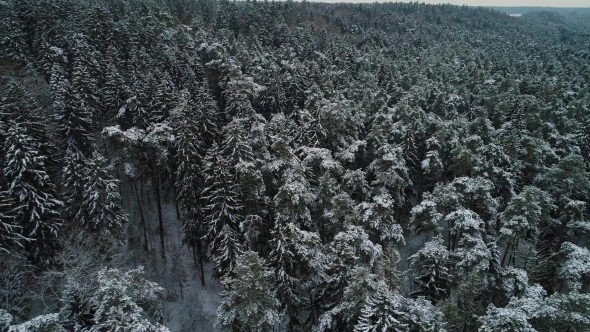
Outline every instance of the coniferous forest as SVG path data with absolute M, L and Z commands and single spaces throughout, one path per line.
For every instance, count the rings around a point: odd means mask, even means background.
M 492 9 L 411 3 L 333 4 L 288 1 L 168 0 L 1 0 L 0 5 L 0 332 L 352 331 L 459 332 L 575 332 L 590 331 L 590 25 L 582 15 L 574 20 L 553 12 L 532 12 L 516 18 Z

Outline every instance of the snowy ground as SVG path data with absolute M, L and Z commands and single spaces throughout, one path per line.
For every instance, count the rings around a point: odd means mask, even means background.
M 163 314 L 164 318 L 164 323 L 172 332 L 215 331 L 213 327 L 216 316 L 216 311 L 221 302 L 222 285 L 218 282 L 211 279 L 212 264 L 205 265 L 205 288 L 202 287 L 198 271 L 193 262 L 192 254 L 186 246 L 182 246 L 181 242 L 182 230 L 176 214 L 176 209 L 171 199 L 162 198 L 167 261 L 164 267 L 160 257 L 160 246 L 157 209 L 153 192 L 149 186 L 145 186 L 142 197 L 143 209 L 149 224 L 149 253 L 140 248 L 131 248 L 130 257 L 133 265 L 144 265 L 150 279 L 159 283 L 165 290 L 165 297 Z M 122 185 L 123 201 L 130 218 L 130 231 L 135 232 L 136 236 L 143 239 L 141 231 L 141 220 L 137 200 L 128 183 Z M 182 299 L 178 279 L 172 275 L 172 266 L 174 261 L 180 262 L 180 267 L 186 273 L 186 277 L 182 284 Z

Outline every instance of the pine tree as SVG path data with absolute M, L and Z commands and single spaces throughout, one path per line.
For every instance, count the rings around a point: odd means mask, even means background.
M 390 291 L 381 287 L 367 302 L 364 306 L 359 320 L 355 327 L 355 332 L 367 332 L 390 331 L 409 331 L 404 311 L 404 299 L 399 293 Z
M 41 119 L 41 108 L 27 91 L 16 80 L 9 80 L 8 84 L 2 90 L 0 106 L 0 119 L 3 132 L 0 136 L 2 155 L 2 171 L 3 179 L 0 177 L 0 189 L 4 198 L 2 211 L 3 217 L 13 221 L 14 225 L 18 227 L 18 236 L 10 236 L 14 238 L 28 239 L 25 246 L 30 258 L 37 263 L 44 264 L 49 263 L 50 258 L 56 248 L 56 237 L 60 226 L 59 215 L 59 209 L 63 204 L 56 196 L 54 183 L 52 181 L 52 167 L 54 163 L 50 157 L 54 151 L 45 124 Z
M 144 73 L 140 70 L 148 64 L 142 63 L 143 59 L 138 60 L 134 58 L 131 60 L 136 60 L 140 62 L 130 69 L 129 76 L 129 98 L 124 101 L 123 105 L 119 110 L 117 114 L 117 120 L 119 125 L 125 130 L 132 127 L 136 127 L 145 130 L 150 124 L 150 101 L 152 96 L 150 94 L 157 84 L 151 72 Z M 140 49 L 139 57 L 146 56 L 146 50 Z
M 163 289 L 155 283 L 145 279 L 142 266 L 138 269 L 122 272 L 116 269 L 105 269 L 99 272 L 98 277 L 99 286 L 91 301 L 94 308 L 94 325 L 89 328 L 88 332 L 113 331 L 123 331 L 170 332 L 167 328 L 160 324 L 150 321 L 148 314 L 157 317 L 161 315 L 161 304 L 160 300 Z
M 88 109 L 83 102 L 74 95 L 73 88 L 64 71 L 57 62 L 52 67 L 50 83 L 50 89 L 52 93 L 53 101 L 53 107 L 55 111 L 55 118 L 60 135 L 64 142 L 65 160 L 62 177 L 64 181 L 65 193 L 64 197 L 66 205 L 66 214 L 68 219 L 72 219 L 80 208 L 83 186 L 81 180 L 83 176 L 82 171 L 85 166 L 85 159 L 90 157 L 89 153 L 93 152 L 93 139 L 91 133 L 92 119 Z
M 83 176 L 83 171 L 86 166 L 86 160 L 82 157 L 74 152 L 70 149 L 67 149 L 64 156 L 64 161 L 65 165 L 62 171 L 63 172 L 62 176 L 64 189 L 63 196 L 64 202 L 66 207 L 64 212 L 69 220 L 73 219 L 81 205 L 83 190 L 83 184 L 82 180 Z
M 173 120 L 175 124 L 175 137 L 174 148 L 176 153 L 174 159 L 176 166 L 175 183 L 176 199 L 181 213 L 179 217 L 182 222 L 184 233 L 183 241 L 192 247 L 196 265 L 198 260 L 202 283 L 204 287 L 204 257 L 206 253 L 202 239 L 205 234 L 205 227 L 201 212 L 201 204 L 200 195 L 205 177 L 201 174 L 203 163 L 202 151 L 206 148 L 202 138 L 203 133 L 198 130 L 199 126 L 197 108 L 193 105 L 189 105 L 189 94 L 186 90 L 180 93 L 179 104 L 173 113 Z
M 83 109 L 87 114 L 89 122 L 93 123 L 100 118 L 102 108 L 100 94 L 100 85 L 104 78 L 103 69 L 99 60 L 102 58 L 93 45 L 88 42 L 87 37 L 79 33 L 75 33 L 70 38 L 69 42 L 74 54 L 71 75 L 71 91 L 76 103 L 76 107 Z
M 262 218 L 259 207 L 262 203 L 265 188 L 261 171 L 262 166 L 268 159 L 267 143 L 265 133 L 266 119 L 254 109 L 250 100 L 260 94 L 265 88 L 253 82 L 253 78 L 244 76 L 234 62 L 230 60 L 227 65 L 226 71 L 229 77 L 224 94 L 225 105 L 224 114 L 229 121 L 222 129 L 222 141 L 220 145 L 220 150 L 225 159 L 232 168 L 231 171 L 239 188 L 241 201 L 244 207 L 243 216 L 247 219 L 249 224 L 257 223 Z M 249 227 L 256 227 L 256 224 Z
M 559 253 L 564 256 L 563 260 L 560 265 L 558 272 L 559 277 L 563 280 L 571 291 L 587 292 L 590 279 L 590 250 L 584 247 L 581 247 L 570 242 L 564 242 Z
M 223 301 L 218 309 L 216 327 L 230 330 L 251 331 L 271 331 L 275 323 L 279 322 L 279 302 L 276 297 L 273 282 L 273 272 L 266 266 L 264 261 L 255 252 L 247 251 L 237 257 L 236 266 L 233 274 L 224 278 L 223 283 L 225 289 L 222 293 Z
M 539 233 L 539 229 L 544 226 L 552 223 L 551 216 L 551 212 L 555 207 L 549 194 L 536 187 L 531 186 L 527 186 L 522 189 L 520 193 L 512 198 L 503 212 L 499 214 L 501 240 L 506 240 L 506 248 L 502 260 L 502 265 L 506 264 L 511 264 L 512 259 L 509 258 L 509 254 L 517 249 L 518 242 L 533 244 Z
M 54 101 L 55 118 L 61 138 L 64 140 L 65 148 L 76 154 L 78 158 L 89 158 L 94 150 L 94 141 L 92 137 L 93 113 L 93 109 L 84 98 L 81 94 L 65 76 L 63 71 L 57 63 L 52 67 L 52 73 L 50 85 Z
M 269 166 L 270 169 L 280 174 L 280 186 L 277 193 L 274 198 L 276 217 L 281 223 L 293 222 L 297 225 L 311 225 L 311 217 L 310 206 L 315 196 L 308 181 L 305 173 L 306 169 L 299 158 L 294 154 L 292 149 L 289 145 L 289 138 L 282 136 L 274 138 L 274 142 L 272 148 L 275 155 Z
M 439 308 L 432 305 L 431 302 L 419 297 L 418 299 L 408 300 L 407 302 L 406 313 L 410 331 L 423 332 L 446 332 L 446 325 L 444 322 L 443 315 Z
M 368 169 L 373 173 L 375 180 L 371 182 L 373 202 L 364 204 L 365 214 L 364 219 L 376 232 L 383 239 L 393 239 L 397 241 L 403 241 L 403 237 L 400 226 L 396 220 L 396 216 L 395 211 L 406 206 L 405 189 L 413 183 L 409 179 L 405 162 L 401 155 L 401 149 L 387 144 L 378 149 L 379 156 L 369 165 Z
M 412 208 L 410 212 L 411 213 L 410 222 L 410 229 L 417 234 L 424 233 L 428 234 L 431 233 L 438 233 L 441 229 L 440 223 L 444 215 L 438 211 L 437 201 L 439 200 L 430 193 L 425 193 L 421 202 Z
M 15 325 L 10 324 L 13 318 L 11 315 L 2 309 L 0 309 L 0 327 L 3 331 L 5 330 L 11 332 L 63 332 L 68 331 L 61 325 L 59 314 L 51 314 L 41 315 L 22 323 Z
M 109 146 L 115 151 L 118 161 L 127 163 L 136 169 L 151 177 L 156 201 L 156 205 L 158 216 L 159 233 L 162 259 L 166 259 L 165 241 L 162 202 L 162 191 L 161 184 L 162 176 L 167 171 L 169 151 L 169 147 L 174 140 L 173 130 L 166 121 L 161 123 L 157 123 L 150 125 L 145 129 L 134 127 L 124 130 L 118 125 L 104 128 L 102 134 L 107 138 Z
M 306 285 L 316 285 L 320 280 L 316 277 L 324 274 L 328 268 L 329 258 L 322 249 L 320 238 L 317 232 L 303 231 L 297 224 L 280 219 L 276 219 L 271 235 L 272 240 L 270 244 L 270 262 L 275 271 L 278 296 L 289 318 L 289 329 L 295 329 L 302 328 L 299 315 L 302 309 L 302 304 L 307 301 L 303 292 Z M 315 288 L 309 292 L 318 292 Z
M 328 322 L 335 328 L 342 328 L 347 325 L 352 328 L 352 324 L 360 314 L 360 310 L 365 303 L 358 298 L 359 294 L 348 294 L 357 297 L 356 299 L 343 297 L 346 291 L 358 291 L 358 287 L 368 287 L 365 296 L 366 300 L 373 294 L 376 287 L 377 275 L 371 274 L 367 277 L 373 278 L 365 284 L 356 285 L 361 281 L 355 278 L 365 273 L 376 270 L 383 255 L 381 246 L 372 242 L 362 227 L 349 225 L 335 236 L 325 254 L 320 257 L 326 261 L 325 265 L 316 266 L 312 280 L 317 286 L 312 289 L 315 298 L 313 303 L 321 313 L 322 308 L 336 308 L 321 316 L 317 319 L 325 319 L 329 317 L 333 321 L 321 322 L 325 329 Z M 352 303 L 346 301 L 356 301 L 357 308 L 351 308 Z M 396 266 L 388 266 L 387 269 L 396 270 Z M 346 315 L 345 320 L 341 315 Z
M 105 158 L 95 151 L 93 156 L 86 161 L 83 169 L 81 182 L 82 192 L 80 208 L 74 216 L 73 222 L 93 233 L 97 233 L 99 237 L 108 240 L 119 237 L 121 234 L 123 225 L 128 221 L 127 215 L 123 212 L 119 204 L 121 197 L 119 191 L 118 180 L 113 179 L 110 173 L 110 166 Z
M 215 144 L 209 152 L 205 160 L 205 185 L 201 195 L 204 202 L 203 214 L 207 230 L 206 238 L 216 263 L 216 277 L 220 278 L 233 270 L 235 266 L 237 256 L 242 246 L 241 240 L 240 225 L 242 218 L 240 214 L 242 207 L 239 200 L 239 193 L 235 184 L 231 182 L 232 179 L 227 162 L 221 157 Z
M 14 198 L 10 196 L 8 192 L 4 191 L 0 191 L 0 253 L 11 253 L 14 248 L 22 247 L 25 241 L 31 241 L 23 236 L 21 231 L 21 227 L 17 222 L 20 208 L 15 203 Z
M 411 268 L 419 275 L 414 278 L 414 283 L 418 289 L 411 294 L 414 296 L 422 296 L 434 303 L 447 298 L 450 296 L 450 290 L 451 276 L 447 265 L 451 262 L 447 248 L 443 245 L 443 241 L 441 237 L 437 237 L 428 242 L 415 254 L 409 257 Z
M 118 113 L 130 96 L 129 88 L 123 78 L 121 74 L 113 62 L 109 62 L 106 69 L 105 82 L 100 94 L 102 100 L 100 102 L 103 108 L 100 117 L 103 123 L 111 123 L 115 120 Z
M 150 102 L 150 122 L 156 123 L 164 121 L 168 119 L 170 111 L 171 111 L 176 103 L 177 97 L 177 92 L 167 73 L 163 73 L 157 80 L 157 86 L 153 96 Z
M 12 122 L 8 127 L 4 149 L 5 153 L 3 173 L 8 183 L 7 193 L 15 200 L 19 210 L 18 217 L 18 222 L 22 229 L 22 235 L 34 240 L 26 246 L 32 259 L 41 263 L 47 263 L 55 248 L 55 241 L 60 225 L 58 208 L 64 204 L 55 198 L 54 187 L 50 179 L 44 163 L 48 156 L 43 156 L 39 150 L 41 144 L 34 139 L 22 125 Z
M 489 249 L 485 242 L 484 233 L 485 235 L 484 222 L 477 214 L 470 210 L 464 209 L 460 209 L 445 216 L 453 226 L 452 235 L 460 234 L 460 239 L 452 255 L 457 261 L 457 266 L 470 271 L 480 272 L 488 270 L 492 257 Z
M 335 306 L 320 316 L 317 324 L 314 328 L 315 331 L 329 331 L 340 328 L 341 329 L 351 330 L 358 319 L 365 304 L 381 285 L 377 280 L 377 276 L 371 273 L 369 268 L 357 266 L 347 273 L 346 278 L 348 282 L 342 293 L 342 297 Z
M 190 92 L 190 104 L 196 108 L 194 116 L 197 123 L 199 133 L 205 148 L 210 148 L 214 142 L 218 141 L 220 134 L 220 116 L 217 104 L 213 98 L 206 82 L 200 82 L 197 86 L 192 88 Z
M 524 332 L 528 332 L 539 331 L 533 327 L 529 320 L 535 319 L 542 310 L 543 300 L 547 293 L 538 285 L 527 286 L 526 282 L 529 282 L 527 277 L 525 281 L 525 287 L 519 296 L 512 297 L 508 305 L 502 308 L 496 308 L 493 304 L 488 307 L 486 314 L 481 316 L 479 320 L 481 323 L 480 331 L 489 332 L 511 331 Z
M 263 194 L 265 189 L 263 178 L 261 171 L 262 165 L 266 156 L 266 144 L 264 136 L 264 119 L 251 109 L 251 112 L 244 115 L 238 114 L 222 129 L 222 140 L 220 146 L 220 152 L 227 164 L 231 167 L 229 171 L 239 193 L 239 196 L 244 208 L 242 214 L 244 218 L 251 219 L 255 217 L 259 219 L 260 210 L 257 209 L 261 204 Z M 245 110 L 241 109 L 237 112 L 245 112 Z

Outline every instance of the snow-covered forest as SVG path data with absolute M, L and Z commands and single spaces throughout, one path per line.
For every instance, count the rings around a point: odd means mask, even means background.
M 18 332 L 352 331 L 465 332 L 590 331 L 590 78 L 590 26 L 583 15 L 574 19 L 550 12 L 531 12 L 517 18 L 491 9 L 411 3 L 335 4 L 285 1 L 171 0 L 0 0 L 0 331 Z

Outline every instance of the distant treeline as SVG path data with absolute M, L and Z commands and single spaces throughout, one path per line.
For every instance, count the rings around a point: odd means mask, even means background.
M 544 11 L 554 12 L 558 13 L 562 15 L 590 15 L 590 8 L 558 7 L 535 7 L 523 6 L 521 7 L 488 7 L 496 10 L 510 14 L 524 14 L 533 12 Z

